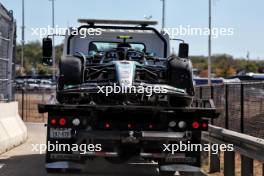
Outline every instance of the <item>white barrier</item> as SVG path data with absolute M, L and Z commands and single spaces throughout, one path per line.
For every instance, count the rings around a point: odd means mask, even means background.
M 20 117 L 18 111 L 18 102 L 12 102 L 10 103 L 0 103 L 0 154 L 5 152 L 23 143 L 27 138 L 27 129 L 24 123 Z

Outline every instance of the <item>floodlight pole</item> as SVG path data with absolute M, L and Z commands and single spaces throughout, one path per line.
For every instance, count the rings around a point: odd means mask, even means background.
M 53 50 L 52 55 L 52 73 L 53 71 L 52 78 L 54 82 L 56 79 L 56 71 L 55 66 L 56 68 L 55 64 L 56 66 L 55 58 L 55 54 L 56 56 L 55 51 L 56 53 L 55 48 L 55 37 L 53 33 L 52 37 L 53 45 L 52 52 Z M 56 0 L 50 0 L 52 3 L 52 28 L 55 29 L 55 12 L 54 1 Z
M 212 82 L 211 81 L 211 43 L 212 45 L 211 39 L 212 35 L 211 37 L 212 25 L 212 15 L 211 17 L 212 7 L 211 0 L 209 0 L 209 28 L 210 32 L 208 38 L 208 83 L 210 86 Z
M 24 67 L 24 51 L 25 37 L 25 32 L 24 34 L 25 27 L 24 20 L 25 22 L 24 9 L 24 0 L 22 0 L 22 28 L 21 26 L 22 30 L 22 34 L 21 37 L 22 35 L 21 42 L 21 72 Z
M 166 2 L 165 1 L 167 0 L 161 0 L 163 4 L 162 7 L 162 29 L 166 28 L 165 27 L 165 23 L 166 19 L 165 20 L 166 16 Z

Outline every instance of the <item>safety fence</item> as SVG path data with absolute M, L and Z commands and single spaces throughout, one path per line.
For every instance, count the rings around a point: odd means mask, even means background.
M 264 86 L 264 82 L 249 82 L 245 83 L 225 84 L 218 85 L 206 86 L 202 86 L 196 87 L 196 98 L 208 99 L 210 98 L 214 100 L 216 107 L 220 110 L 221 114 L 219 118 L 211 121 L 213 125 L 228 129 L 234 131 L 243 133 L 260 138 L 264 138 Z
M 219 118 L 210 122 L 214 125 L 231 130 L 251 135 L 260 138 L 264 138 L 264 82 L 258 82 L 256 83 L 226 84 L 217 85 L 209 86 L 202 86 L 196 87 L 196 97 L 198 98 L 207 99 L 212 98 L 214 102 L 216 107 L 220 110 L 221 114 Z M 19 110 L 20 114 L 26 122 L 27 121 L 37 119 L 37 121 L 41 121 L 45 119 L 45 115 L 38 113 L 37 104 L 43 103 L 47 103 L 55 98 L 55 90 L 17 90 L 15 98 L 19 103 Z
M 38 113 L 38 104 L 42 104 L 54 102 L 55 100 L 55 90 L 35 90 L 19 89 L 21 90 L 16 90 L 15 99 L 19 104 L 19 113 L 21 117 L 24 121 L 31 122 L 45 122 L 45 121 L 47 118 L 47 114 L 42 114 Z
M 14 99 L 14 88 L 13 84 L 15 69 L 15 64 L 13 64 L 15 59 L 15 54 L 14 54 L 16 43 L 16 25 L 15 20 L 14 20 L 12 11 L 10 11 L 6 10 L 4 6 L 0 3 L 0 101 L 10 101 Z

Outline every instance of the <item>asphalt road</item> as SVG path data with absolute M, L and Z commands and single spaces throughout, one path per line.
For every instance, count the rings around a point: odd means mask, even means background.
M 69 175 L 74 176 L 77 174 L 47 174 L 44 167 L 44 154 L 40 154 L 33 150 L 32 144 L 44 144 L 45 142 L 46 128 L 45 130 L 44 124 L 31 124 L 27 124 L 29 135 L 29 137 L 26 143 L 10 151 L 0 155 L 0 176 L 52 176 L 61 175 L 67 176 Z M 144 163 L 134 164 L 132 163 L 120 165 L 113 165 L 108 163 L 101 159 L 97 159 L 99 160 L 90 161 L 87 163 L 85 171 L 78 175 L 101 176 L 157 176 L 158 172 L 154 164 L 150 163 Z M 177 176 L 180 173 L 176 173 Z

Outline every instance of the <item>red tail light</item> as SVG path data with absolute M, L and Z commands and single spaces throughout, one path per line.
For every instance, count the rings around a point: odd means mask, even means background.
M 128 123 L 127 127 L 130 129 L 132 128 L 132 124 Z
M 108 129 L 112 126 L 108 123 L 105 123 L 105 128 Z
M 53 118 L 51 121 L 52 126 L 53 125 L 56 125 L 57 121 L 56 122 L 56 118 Z
M 192 125 L 192 126 L 194 129 L 198 129 L 200 126 L 201 125 L 197 122 L 193 122 Z
M 149 124 L 149 129 L 153 129 L 154 126 L 151 124 Z
M 60 118 L 59 121 L 59 125 L 61 126 L 65 126 L 67 121 L 66 120 L 65 118 Z
M 208 124 L 204 122 L 202 125 L 203 128 L 207 128 L 208 126 Z

